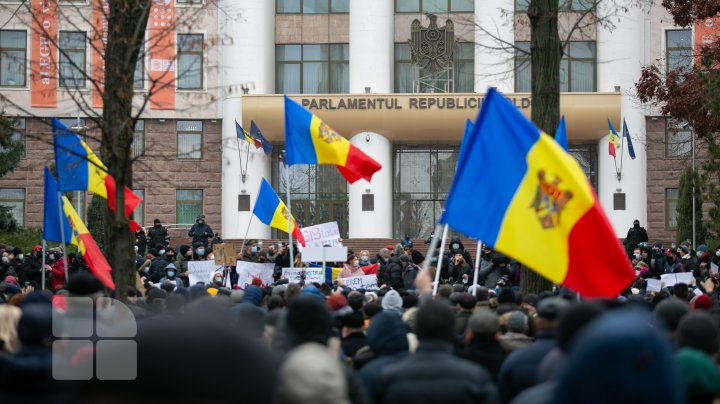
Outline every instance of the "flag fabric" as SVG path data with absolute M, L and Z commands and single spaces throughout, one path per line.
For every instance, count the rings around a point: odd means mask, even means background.
M 70 244 L 70 240 L 72 235 L 71 228 L 66 216 L 62 214 L 59 205 L 57 185 L 57 181 L 46 166 L 44 169 L 44 197 L 43 212 L 44 216 L 43 221 L 43 239 L 47 241 L 57 242 L 62 243 L 64 233 L 65 244 Z M 64 227 L 61 233 L 61 225 Z
M 286 158 L 287 164 L 331 164 L 336 165 L 339 171 L 348 182 L 353 183 L 361 178 L 370 182 L 373 174 L 381 169 L 381 165 L 332 129 L 315 115 L 305 109 L 285 95 L 285 136 Z
M 250 136 L 257 141 L 260 141 L 263 150 L 266 155 L 270 155 L 272 151 L 272 145 L 264 136 L 259 129 L 255 122 L 251 120 L 251 125 Z
M 128 217 L 132 214 L 134 209 L 142 202 L 141 198 L 127 187 L 125 187 L 125 216 Z M 115 196 L 116 188 L 114 178 L 110 175 L 106 175 L 105 182 L 107 193 L 107 200 L 113 213 L 115 210 Z M 141 229 L 140 228 L 139 224 L 133 220 L 129 220 L 130 232 L 134 232 Z
M 289 225 L 288 221 L 291 221 L 292 225 L 291 235 L 304 247 L 305 241 L 303 236 L 297 223 L 290 213 L 285 205 L 268 182 L 263 177 L 260 187 L 257 199 L 253 211 L 253 213 L 262 223 L 288 233 Z
M 616 151 L 620 146 L 620 140 L 619 136 L 608 118 L 609 136 L 609 145 L 608 143 L 609 150 L 609 154 L 616 158 Z
M 250 133 L 243 129 L 241 125 L 236 121 L 235 120 L 236 128 L 236 133 L 237 137 L 256 147 L 256 149 L 261 147 L 262 146 L 260 142 L 255 140 L 250 134 Z
M 102 282 L 104 286 L 111 289 L 116 289 L 111 276 L 111 268 L 83 222 L 78 215 L 67 197 L 62 197 L 63 207 L 66 216 L 72 229 L 72 234 L 71 243 L 77 247 L 85 260 L 91 272 Z
M 627 142 L 627 147 L 628 153 L 632 160 L 636 158 L 634 150 L 631 137 L 625 120 L 625 119 L 623 119 L 623 136 L 626 138 Z
M 548 279 L 578 292 L 587 297 L 614 297 L 634 279 L 634 272 L 596 196 L 578 163 L 549 136 L 541 132 L 496 90 L 491 88 L 486 95 L 472 134 L 467 140 L 465 157 L 460 162 L 440 222 L 471 237 L 481 240 L 501 252 L 511 256 Z M 603 246 L 603 254 L 597 254 L 597 245 Z
M 567 152 L 568 150 L 568 144 L 567 137 L 565 120 L 564 116 L 562 116 L 556 132 L 554 138 L 557 143 Z
M 474 128 L 474 125 L 470 119 L 466 119 L 466 125 L 464 130 L 463 137 L 458 155 L 458 161 L 461 161 L 463 159 L 467 149 L 466 147 L 462 147 L 467 143 L 466 141 L 472 133 Z

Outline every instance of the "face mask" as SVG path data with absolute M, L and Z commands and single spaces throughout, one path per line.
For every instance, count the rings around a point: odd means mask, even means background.
M 460 245 L 459 247 L 459 244 L 455 243 L 453 244 L 452 245 L 452 249 L 457 249 L 455 250 L 459 249 Z
M 257 253 L 258 249 L 258 247 L 254 246 L 252 247 L 251 248 L 251 252 L 253 253 Z
M 2 258 L 2 262 L 5 263 L 9 262 L 9 258 L 7 256 L 3 256 Z
M 167 277 L 169 278 L 173 278 L 175 276 L 175 272 L 173 271 L 168 271 L 167 273 Z
M 205 252 L 204 248 L 201 248 L 197 250 L 197 254 L 200 256 L 202 256 L 206 253 Z
M 638 253 L 634 253 L 633 255 L 635 259 L 639 259 L 640 258 L 640 254 Z
M 358 266 L 359 265 L 359 261 L 358 260 L 354 260 L 353 263 L 354 266 Z
M 19 254 L 18 257 L 18 259 L 22 261 L 24 257 L 24 254 Z
M 142 270 L 146 273 L 150 272 L 149 271 L 149 268 L 147 267 Z
M 637 229 L 638 227 L 639 229 L 639 224 L 637 223 L 635 223 L 633 227 Z
M 701 257 L 703 253 L 701 252 L 703 251 L 698 251 L 697 253 L 696 251 L 696 256 L 699 257 Z
M 222 278 L 219 277 L 214 279 L 214 283 L 219 284 L 223 283 L 222 282 Z
M 166 251 L 167 250 L 161 249 L 159 252 L 160 255 L 164 255 Z
M 211 253 L 208 257 L 209 260 L 214 260 L 214 255 L 212 254 Z
M 134 251 L 137 253 L 139 249 L 138 246 L 134 246 Z
M 197 223 L 199 224 L 203 224 L 204 222 L 204 220 L 198 220 Z
M 364 255 L 362 256 L 361 257 L 361 261 L 368 261 L 369 259 L 369 257 L 365 255 Z
M 171 260 L 174 258 L 174 254 L 170 253 L 168 255 L 167 253 L 167 258 Z
M 720 250 L 719 250 L 717 251 L 716 252 L 716 256 L 720 257 Z

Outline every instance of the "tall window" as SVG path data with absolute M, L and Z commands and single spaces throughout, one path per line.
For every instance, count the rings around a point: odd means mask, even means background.
M 145 221 L 144 208 L 144 197 L 145 199 L 144 189 L 133 189 L 133 192 L 140 197 L 141 201 L 136 207 L 133 211 L 132 216 L 135 221 L 141 226 L 143 226 Z
M 458 43 L 454 50 L 454 78 L 455 92 L 474 92 L 474 43 Z M 414 92 L 413 83 L 414 75 L 413 71 L 414 67 L 411 61 L 411 52 L 408 43 L 396 43 L 394 49 L 395 54 L 394 65 L 395 75 L 394 80 L 395 92 L 400 93 L 410 93 Z M 428 87 L 427 89 L 421 89 L 421 92 L 431 91 Z
M 349 13 L 349 0 L 276 0 L 276 9 L 278 14 L 290 13 L 297 14 L 297 13 L 312 14 L 343 13 Z
M 692 67 L 693 61 L 693 46 L 692 31 L 689 29 L 684 29 L 682 30 L 670 30 L 666 31 L 666 71 L 669 72 L 679 68 L 684 70 L 688 70 Z
M 72 87 L 77 88 L 85 86 L 86 52 L 86 36 L 85 32 L 73 32 L 61 31 L 59 36 L 60 58 L 60 85 L 66 87 Z
M 25 194 L 25 189 L 19 188 L 0 188 L 0 206 L 8 208 L 12 216 L 19 226 L 24 226 L 24 216 Z
M 666 220 L 666 229 L 675 229 L 677 226 L 677 215 L 678 193 L 678 188 L 666 188 L 665 191 L 665 198 Z
M 177 131 L 178 153 L 177 155 L 178 159 L 202 159 L 202 121 L 177 121 L 176 127 Z
M 295 93 L 349 93 L 349 44 L 309 44 L 307 45 L 276 45 L 276 93 Z
M 596 2 L 596 0 L 559 0 L 558 3 L 560 11 L 586 11 L 592 9 Z M 521 12 L 526 12 L 528 9 L 531 0 L 515 0 L 515 10 Z
M 458 148 L 454 146 L 396 146 L 394 153 L 394 199 L 393 203 L 394 215 L 394 236 L 399 238 L 407 234 L 412 238 L 427 238 L 433 230 L 441 213 L 443 204 L 446 199 L 454 176 L 458 155 Z
M 23 144 L 23 157 L 26 157 L 27 153 L 26 140 L 25 132 L 26 134 L 26 122 L 25 118 L 12 118 L 13 122 L 13 128 L 10 139 L 14 143 L 19 142 Z M 6 150 L 0 145 L 0 151 Z
M 198 215 L 202 214 L 203 202 L 203 190 L 184 190 L 178 189 L 176 192 L 176 220 L 177 224 L 187 224 L 189 225 L 194 224 Z
M 595 41 L 573 41 L 566 44 L 561 60 L 560 69 L 560 92 L 596 92 L 596 67 L 597 61 Z M 515 42 L 516 47 L 525 51 L 516 50 L 515 63 L 515 92 L 531 92 L 531 75 L 530 42 Z
M 470 12 L 474 11 L 474 0 L 395 0 L 395 9 L 396 13 L 436 13 L 459 12 Z
M 135 66 L 133 82 L 133 89 L 143 89 L 144 87 L 145 61 L 144 63 L 144 43 L 140 49 L 137 61 Z
M 0 86 L 16 86 L 20 87 L 25 86 L 26 78 L 26 54 L 27 48 L 26 31 L 0 30 Z
M 133 139 L 131 153 L 131 157 L 141 157 L 144 155 L 145 147 L 145 135 L 144 120 L 137 120 L 134 129 L 133 135 Z
M 579 144 L 571 143 L 568 147 L 568 153 L 575 157 L 581 168 L 596 191 L 598 190 L 598 179 L 597 175 L 598 165 L 598 161 L 597 144 Z
M 692 141 L 693 133 L 687 125 L 677 125 L 669 119 L 666 124 L 665 137 L 665 156 L 669 158 L 681 158 L 690 156 L 692 152 Z
M 177 69 L 177 89 L 202 89 L 203 85 L 203 34 L 178 34 L 177 57 L 178 68 Z
M 314 224 L 336 221 L 339 227 L 341 236 L 347 238 L 348 226 L 348 193 L 347 182 L 339 173 L 336 167 L 331 165 L 307 165 L 301 164 L 291 165 L 288 173 L 281 157 L 284 151 L 273 148 L 273 158 L 272 183 L 281 198 L 285 201 L 287 189 L 286 173 L 290 175 L 291 207 L 292 213 L 298 223 L 302 227 Z M 275 231 L 273 238 L 284 238 L 283 233 Z

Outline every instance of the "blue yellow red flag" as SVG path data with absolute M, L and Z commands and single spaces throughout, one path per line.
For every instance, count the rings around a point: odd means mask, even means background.
M 286 233 L 290 229 L 289 220 L 292 226 L 291 233 L 296 240 L 304 247 L 305 241 L 299 226 L 285 205 L 268 182 L 263 177 L 260 187 L 257 199 L 252 213 L 263 223 Z
M 66 244 L 70 244 L 71 230 L 70 225 L 65 215 L 61 213 L 59 206 L 58 192 L 57 187 L 57 180 L 50 172 L 47 166 L 44 169 L 44 185 L 43 224 L 43 240 L 61 243 L 64 235 Z M 64 227 L 61 233 L 61 226 Z
M 556 132 L 554 137 L 556 142 L 566 151 L 568 150 L 568 144 L 566 127 L 565 120 L 564 116 L 562 116 Z
M 620 140 L 619 136 L 608 118 L 609 135 L 609 139 L 608 148 L 609 154 L 616 158 L 616 151 L 620 146 Z
M 243 129 L 241 125 L 236 121 L 235 120 L 236 130 L 236 135 L 238 139 L 241 139 L 252 145 L 253 145 L 257 148 L 256 149 L 261 147 L 261 144 L 253 138 L 250 134 L 250 133 Z

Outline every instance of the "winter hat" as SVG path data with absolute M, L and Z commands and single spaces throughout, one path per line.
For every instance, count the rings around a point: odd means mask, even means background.
M 386 245 L 385 248 L 391 252 L 394 250 L 395 246 L 393 245 Z
M 677 329 L 678 347 L 689 347 L 701 350 L 709 355 L 713 355 L 717 353 L 720 348 L 720 329 L 717 322 L 711 315 L 704 311 L 694 311 L 686 315 L 680 322 Z
M 36 304 L 38 303 L 52 305 L 52 293 L 46 290 L 37 290 L 27 294 L 19 307 L 24 307 L 30 304 Z
M 302 295 L 293 299 L 288 307 L 286 319 L 287 323 L 287 329 L 291 337 L 295 337 L 296 343 L 314 342 L 325 344 L 331 335 L 332 329 L 332 318 L 327 308 L 325 303 L 313 295 Z
M 18 248 L 20 247 L 16 247 L 12 249 L 12 252 L 13 256 L 17 257 L 18 255 L 23 253 L 22 249 Z
M 342 326 L 350 328 L 362 328 L 364 324 L 365 320 L 364 316 L 360 311 L 356 311 L 345 315 L 342 318 Z
M 261 288 L 255 285 L 248 285 L 245 289 L 244 294 L 242 300 L 243 303 L 250 303 L 254 305 L 259 307 L 262 301 L 262 292 Z
M 374 316 L 369 326 L 366 331 L 366 339 L 368 344 L 377 357 L 394 354 L 400 352 L 407 352 L 409 348 L 406 336 L 407 332 L 406 326 L 401 318 L 394 313 L 382 312 Z
M 561 298 L 557 297 L 552 297 L 541 300 L 538 304 L 537 309 L 537 313 L 539 317 L 550 320 L 555 320 L 569 307 L 569 303 L 565 300 Z
M 713 402 L 714 398 L 720 395 L 720 372 L 711 359 L 707 354 L 699 350 L 685 347 L 678 350 L 675 354 L 675 359 L 681 374 L 687 396 L 686 398 L 688 403 Z
M 271 294 L 273 296 L 280 296 L 282 297 L 286 289 L 286 286 L 284 285 L 278 285 L 274 287 L 273 288 Z
M 653 243 L 653 248 L 659 248 L 661 249 L 663 247 L 662 242 L 658 241 L 657 241 Z
M 402 307 L 403 303 L 402 299 L 397 291 L 391 290 L 385 294 L 381 301 L 381 305 L 384 311 L 396 312 L 401 315 L 403 314 Z
M 99 279 L 87 272 L 80 272 L 68 278 L 67 289 L 71 295 L 78 296 L 85 296 L 104 291 L 104 287 L 102 283 Z
M 261 277 L 253 277 L 251 282 L 252 284 L 253 285 L 258 287 L 262 286 L 262 280 L 259 278 Z
M 328 297 L 327 301 L 328 307 L 329 307 L 331 311 L 336 311 L 348 305 L 348 302 L 346 298 L 341 294 L 332 294 L 332 295 Z
M 4 278 L 3 282 L 6 283 L 12 284 L 16 286 L 20 286 L 19 285 L 17 278 L 13 276 L 9 275 Z
M 17 334 L 21 342 L 25 345 L 41 345 L 47 339 L 52 337 L 52 331 L 53 327 L 52 322 L 52 308 L 51 304 L 37 303 L 27 305 L 22 307 L 22 314 L 18 323 L 17 330 Z
M 309 295 L 321 300 L 325 300 L 325 298 L 321 293 L 315 286 L 311 285 L 307 285 L 302 288 L 301 295 Z
M 674 297 L 664 299 L 664 300 L 657 304 L 654 310 L 654 315 L 656 319 L 660 319 L 664 324 L 666 328 L 672 332 L 676 330 L 681 319 L 690 311 L 688 305 Z
M 648 402 L 682 403 L 684 399 L 682 389 L 678 382 L 680 376 L 675 366 L 669 341 L 660 333 L 648 325 L 648 316 L 645 311 L 632 309 L 614 311 L 595 320 L 583 329 L 571 345 L 565 367 L 561 372 L 552 402 L 561 404 L 582 402 L 586 404 Z
M 305 343 L 290 351 L 278 374 L 278 385 L 274 401 L 288 403 L 345 404 L 349 404 L 347 383 L 345 378 L 345 374 L 335 354 L 325 346 L 317 343 Z
M 705 310 L 709 311 L 711 309 L 712 305 L 712 301 L 710 297 L 704 294 L 702 294 L 696 298 L 694 302 L 693 307 L 695 310 Z
M 417 296 L 413 295 L 407 295 L 402 297 L 402 308 L 404 309 L 408 309 L 417 306 L 419 300 Z
M 243 302 L 245 291 L 244 291 L 240 289 L 236 289 L 231 292 L 230 297 L 231 302 L 235 304 L 238 304 Z

